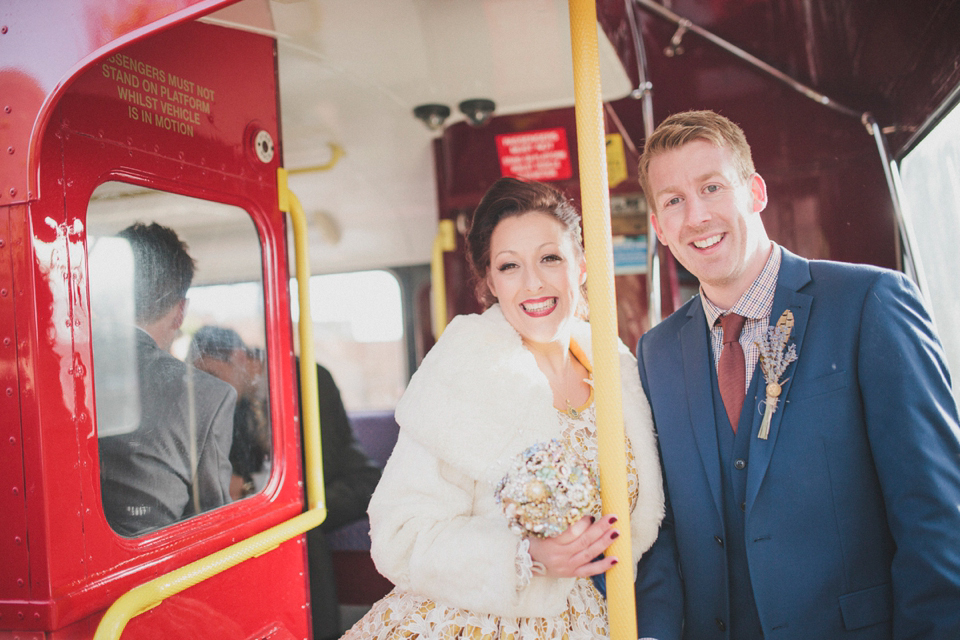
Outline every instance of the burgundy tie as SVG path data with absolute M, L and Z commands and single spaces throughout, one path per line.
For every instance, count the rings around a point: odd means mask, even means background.
M 718 379 L 721 396 L 730 422 L 735 434 L 745 396 L 745 359 L 743 350 L 739 342 L 739 337 L 745 321 L 744 317 L 733 313 L 729 313 L 721 317 L 721 324 L 723 331 L 723 345 L 720 357 L 718 371 Z

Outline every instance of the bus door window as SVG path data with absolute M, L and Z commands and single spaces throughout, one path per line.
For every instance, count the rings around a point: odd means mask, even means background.
M 921 272 L 920 284 L 932 312 L 952 373 L 960 372 L 960 298 L 957 294 L 957 274 L 960 270 L 960 254 L 956 251 L 960 242 L 960 105 L 956 105 L 902 160 L 900 170 L 905 202 L 905 213 L 914 234 L 915 259 L 920 262 Z
M 262 488 L 269 474 L 272 440 L 269 410 L 261 252 L 259 236 L 249 215 L 240 208 L 108 181 L 96 189 L 87 208 L 87 223 L 95 395 L 102 503 L 106 519 L 118 534 L 129 537 L 141 535 L 239 499 Z

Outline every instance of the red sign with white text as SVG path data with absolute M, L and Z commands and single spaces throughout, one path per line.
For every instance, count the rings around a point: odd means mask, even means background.
M 572 175 L 570 156 L 565 128 L 558 127 L 550 129 L 498 135 L 496 140 L 502 175 L 506 177 L 517 177 L 543 181 L 570 179 Z

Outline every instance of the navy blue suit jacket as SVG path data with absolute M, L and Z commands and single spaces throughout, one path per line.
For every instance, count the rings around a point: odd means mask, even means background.
M 755 437 L 762 419 L 764 384 L 756 385 L 757 397 L 747 397 L 743 410 L 753 412 L 745 508 L 745 541 L 750 575 L 765 639 L 817 639 L 960 638 L 960 426 L 941 346 L 914 285 L 901 274 L 872 267 L 802 259 L 784 250 L 771 316 L 773 324 L 785 309 L 793 311 L 798 359 L 790 365 L 767 441 Z M 657 542 L 640 563 L 637 585 L 639 635 L 665 640 L 728 637 L 729 603 L 719 456 L 711 376 L 710 338 L 699 296 L 641 337 L 637 353 L 640 376 L 654 413 L 668 497 L 667 515 Z

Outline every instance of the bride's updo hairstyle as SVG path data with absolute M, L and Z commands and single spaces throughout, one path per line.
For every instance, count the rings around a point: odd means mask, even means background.
M 578 257 L 583 256 L 583 244 L 579 213 L 567 198 L 559 191 L 545 184 L 508 177 L 499 179 L 488 189 L 474 213 L 470 229 L 467 235 L 467 248 L 472 272 L 476 282 L 476 296 L 485 309 L 490 307 L 496 300 L 489 288 L 486 281 L 490 265 L 490 249 L 492 233 L 502 219 L 531 212 L 541 212 L 552 216 L 562 224 L 571 241 Z M 581 288 L 582 298 L 585 305 L 585 291 Z

